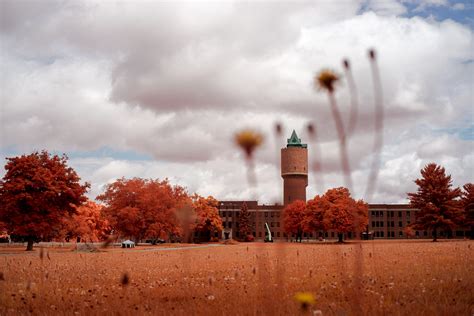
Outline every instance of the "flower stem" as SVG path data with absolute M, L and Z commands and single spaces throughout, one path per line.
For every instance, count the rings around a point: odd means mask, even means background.
M 352 192 L 352 183 L 350 167 L 347 150 L 346 137 L 344 127 L 340 113 L 338 109 L 336 100 L 333 92 L 331 90 L 328 94 L 332 113 L 338 135 L 340 148 L 341 163 L 343 171 L 345 182 L 346 187 Z
M 374 98 L 375 102 L 374 117 L 374 139 L 372 153 L 373 151 L 373 157 L 365 195 L 368 202 L 370 202 L 374 192 L 380 166 L 380 153 L 383 143 L 383 123 L 384 111 L 382 95 L 382 89 L 380 77 L 374 51 L 371 49 L 370 56 L 370 61 L 372 73 L 374 89 Z

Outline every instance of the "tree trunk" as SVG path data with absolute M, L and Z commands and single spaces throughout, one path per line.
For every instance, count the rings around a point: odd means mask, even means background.
M 26 251 L 33 251 L 33 248 L 34 240 L 32 236 L 28 236 L 27 239 L 27 246 Z
M 343 233 L 338 233 L 338 243 L 343 243 Z
M 433 232 L 433 242 L 437 242 L 437 229 L 434 229 Z

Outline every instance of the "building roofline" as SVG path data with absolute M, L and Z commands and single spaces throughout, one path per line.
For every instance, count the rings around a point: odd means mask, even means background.
M 232 204 L 242 205 L 244 202 L 249 206 L 255 207 L 260 210 L 265 209 L 270 209 L 268 210 L 275 209 L 273 210 L 285 208 L 283 204 L 259 204 L 257 200 L 219 200 L 219 206 L 226 206 Z M 379 203 L 375 204 L 368 204 L 369 210 L 376 209 L 387 209 L 391 210 L 400 209 L 416 209 L 409 204 L 388 204 Z
M 402 208 L 415 209 L 409 204 L 368 204 L 369 209 L 398 209 Z

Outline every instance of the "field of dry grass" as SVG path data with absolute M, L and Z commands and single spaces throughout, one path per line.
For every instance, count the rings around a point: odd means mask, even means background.
M 362 243 L 332 244 L 268 244 L 256 243 L 228 245 L 194 245 L 143 247 L 132 249 L 107 249 L 100 252 L 77 252 L 68 248 L 47 248 L 41 253 L 40 249 L 27 253 L 18 248 L 0 247 L 0 315 L 37 314 L 64 314 L 71 315 L 112 314 L 194 315 L 198 314 L 219 315 L 358 315 L 472 315 L 474 311 L 474 241 L 446 241 L 435 243 L 427 241 L 367 241 Z M 304 310 L 294 297 L 297 292 L 308 292 L 314 296 L 315 304 Z

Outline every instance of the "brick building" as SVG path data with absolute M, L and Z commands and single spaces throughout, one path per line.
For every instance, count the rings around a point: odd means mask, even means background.
M 284 199 L 283 200 L 284 206 L 296 200 L 301 200 L 306 201 L 306 188 L 308 184 L 308 157 L 307 144 L 302 144 L 295 131 L 293 131 L 292 135 L 287 141 L 287 147 L 281 149 L 281 175 L 283 179 Z
M 219 213 L 223 222 L 222 238 L 240 238 L 238 228 L 240 211 L 244 202 L 246 203 L 250 213 L 253 230 L 252 234 L 258 240 L 264 240 L 266 231 L 264 226 L 267 222 L 273 238 L 290 240 L 293 236 L 288 236 L 283 232 L 282 213 L 284 206 L 295 200 L 306 200 L 306 189 L 308 182 L 308 158 L 307 145 L 302 143 L 294 130 L 287 142 L 287 147 L 281 149 L 281 175 L 283 179 L 283 204 L 267 205 L 259 205 L 257 201 L 220 201 L 218 207 Z M 409 204 L 369 204 L 368 225 L 366 232 L 370 238 L 383 239 L 407 238 L 404 230 L 406 226 L 415 221 L 417 209 L 413 209 Z M 337 234 L 333 231 L 320 231 L 302 235 L 304 238 L 313 239 L 321 238 L 330 239 L 337 239 Z M 413 238 L 431 238 L 431 231 L 415 231 Z M 469 236 L 469 232 L 459 228 L 453 232 L 453 237 L 461 238 Z M 355 237 L 354 233 L 348 233 L 345 237 L 350 239 Z M 444 236 L 441 231 L 440 236 Z

